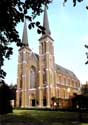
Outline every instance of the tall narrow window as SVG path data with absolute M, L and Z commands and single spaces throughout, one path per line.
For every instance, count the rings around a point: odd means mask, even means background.
M 43 55 L 46 51 L 46 42 L 42 42 L 41 44 L 42 48 L 42 53 Z
M 43 55 L 43 43 L 41 43 L 42 53 Z
M 62 83 L 61 77 L 60 75 L 59 78 L 59 83 L 62 84 L 61 81 Z
M 43 84 L 46 84 L 46 79 L 47 81 L 46 76 L 46 71 L 44 67 L 43 72 Z
M 31 67 L 30 76 L 30 88 L 35 88 L 36 86 L 36 70 L 34 66 Z
M 46 42 L 44 42 L 44 54 L 46 51 Z

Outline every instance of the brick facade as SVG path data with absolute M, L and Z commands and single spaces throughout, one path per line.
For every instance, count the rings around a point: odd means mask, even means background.
M 25 46 L 19 49 L 18 62 L 18 74 L 17 79 L 16 104 L 17 107 L 26 107 L 24 108 L 35 106 L 42 107 L 47 106 L 45 107 L 50 107 L 51 105 L 51 98 L 54 97 L 62 99 L 68 99 L 74 93 L 79 93 L 80 83 L 80 82 L 73 72 L 63 67 L 56 64 L 55 65 L 54 46 L 54 41 L 51 36 L 49 27 L 47 13 L 46 9 L 45 8 L 44 15 L 44 24 L 43 24 L 46 29 L 46 31 L 45 35 L 41 35 L 43 36 L 39 39 L 39 55 L 38 55 L 35 53 L 33 53 L 28 44 L 27 40 L 26 36 L 27 37 L 26 24 L 24 24 L 23 41 L 22 41 L 25 45 Z

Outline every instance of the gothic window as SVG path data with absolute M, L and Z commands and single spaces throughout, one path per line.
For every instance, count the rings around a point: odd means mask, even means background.
M 41 43 L 42 48 L 41 46 L 42 50 L 42 55 L 43 53 L 43 43 Z
M 43 68 L 43 84 L 46 84 L 46 70 L 47 69 Z
M 71 86 L 74 87 L 74 81 L 72 79 Z
M 35 88 L 36 86 L 36 70 L 34 66 L 32 66 L 30 72 L 30 88 Z
M 52 43 L 49 43 L 50 54 L 51 53 L 53 56 L 53 47 Z
M 60 85 L 62 81 L 61 79 L 61 76 L 59 76 L 59 81 Z
M 66 78 L 64 78 L 64 85 L 66 85 Z
M 23 53 L 21 52 L 19 56 L 19 63 L 22 63 L 23 59 Z
M 28 63 L 29 60 L 29 55 L 31 54 L 27 53 L 26 56 L 27 54 L 26 59 Z
M 67 85 L 70 86 L 70 79 L 68 79 Z
M 46 42 L 44 41 L 45 42 L 41 43 L 42 47 L 42 53 L 43 55 L 46 51 Z
M 20 80 L 20 87 L 22 90 L 22 77 Z

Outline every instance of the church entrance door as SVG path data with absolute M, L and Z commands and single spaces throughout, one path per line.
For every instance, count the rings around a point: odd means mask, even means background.
M 35 106 L 35 99 L 32 99 L 32 106 Z

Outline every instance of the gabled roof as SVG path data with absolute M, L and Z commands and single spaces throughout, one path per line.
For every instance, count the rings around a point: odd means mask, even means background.
M 55 65 L 56 67 L 56 72 L 60 74 L 62 74 L 66 76 L 71 77 L 71 78 L 79 81 L 79 80 L 75 74 L 70 70 L 63 67 L 57 64 Z M 39 59 L 39 55 L 35 53 L 34 53 L 37 59 L 38 61 Z

